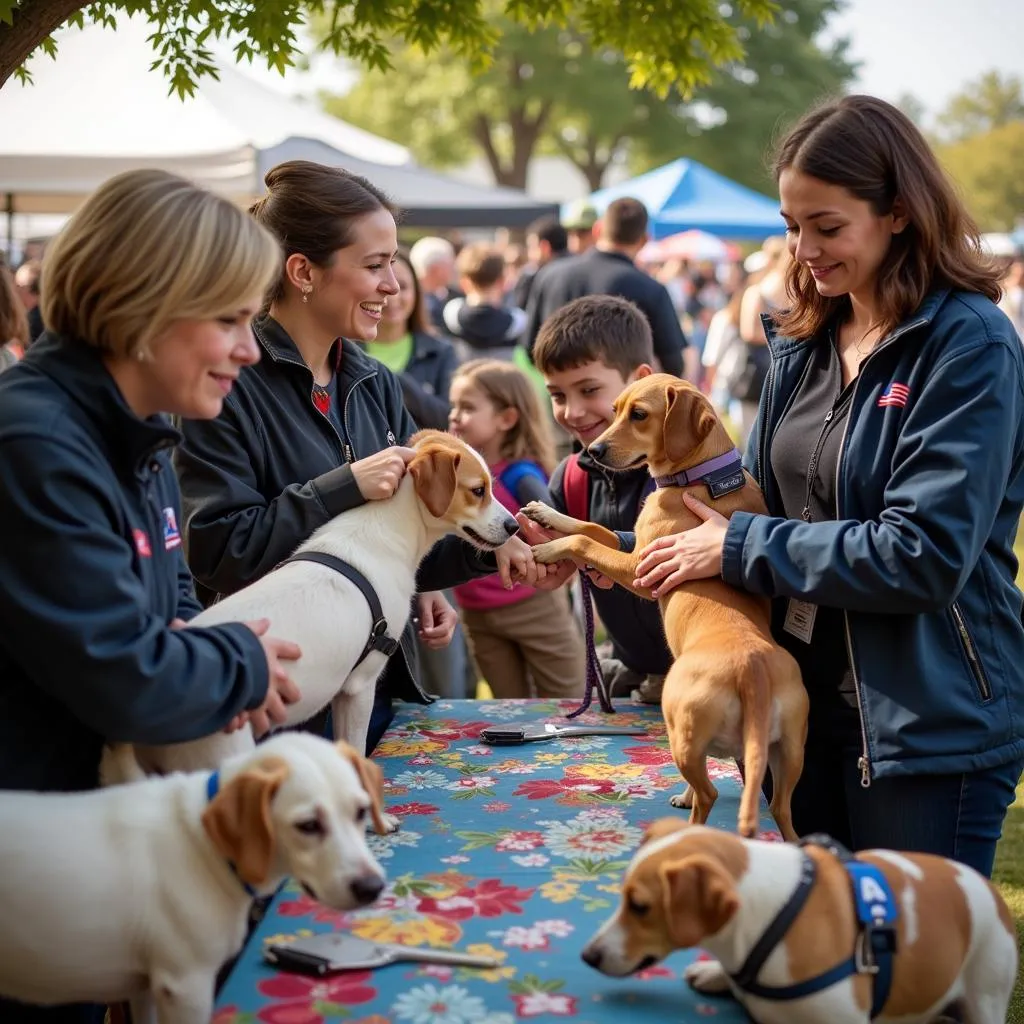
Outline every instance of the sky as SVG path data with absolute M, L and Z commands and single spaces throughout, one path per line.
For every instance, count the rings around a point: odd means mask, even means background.
M 847 0 L 846 10 L 831 22 L 829 32 L 850 37 L 852 56 L 863 63 L 856 88 L 893 101 L 909 91 L 923 103 L 929 115 L 934 116 L 965 83 L 992 69 L 1024 76 L 1024 0 Z M 313 94 L 319 89 L 342 92 L 352 77 L 332 59 L 318 58 L 310 75 L 291 71 L 284 77 L 254 66 L 245 70 L 268 85 L 290 94 Z
M 851 56 L 862 63 L 857 89 L 893 101 L 909 91 L 920 100 L 930 115 L 936 114 L 968 82 L 993 69 L 1024 77 L 1024 0 L 849 0 L 845 11 L 831 21 L 830 32 L 851 39 Z

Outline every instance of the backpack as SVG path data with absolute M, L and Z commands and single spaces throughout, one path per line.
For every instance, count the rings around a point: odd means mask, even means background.
M 590 476 L 579 464 L 580 453 L 572 453 L 566 460 L 562 483 L 566 512 L 570 517 L 586 522 L 590 521 Z M 637 511 L 638 514 L 647 498 L 656 488 L 656 482 L 650 477 L 642 490 Z

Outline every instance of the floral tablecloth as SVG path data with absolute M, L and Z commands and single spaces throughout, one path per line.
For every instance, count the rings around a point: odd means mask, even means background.
M 645 726 L 646 737 L 583 737 L 511 747 L 490 747 L 479 742 L 479 729 L 496 722 L 562 722 L 573 702 L 529 701 L 440 701 L 428 707 L 403 705 L 375 753 L 387 780 L 387 810 L 403 818 L 400 832 L 368 840 L 388 875 L 387 892 L 373 907 L 346 915 L 320 906 L 289 882 L 279 892 L 220 993 L 214 1024 L 313 1024 L 342 1020 L 352 1024 L 512 1024 L 517 1020 L 568 1018 L 576 1024 L 602 1024 L 628 1014 L 630 1022 L 671 1024 L 715 1017 L 722 1024 L 748 1020 L 733 1001 L 698 996 L 681 980 L 681 971 L 698 953 L 684 951 L 628 979 L 609 979 L 583 964 L 579 951 L 616 905 L 622 876 L 648 822 L 674 812 L 667 799 L 683 785 L 670 757 L 659 708 L 619 702 L 615 716 L 587 712 L 578 722 Z M 277 972 L 261 959 L 265 942 L 340 928 L 370 939 L 483 953 L 500 959 L 501 967 L 484 971 L 404 963 L 322 979 Z M 711 762 L 710 771 L 720 792 L 710 824 L 731 830 L 735 827 L 740 786 L 733 762 Z M 768 836 L 778 836 L 765 810 L 762 823 Z

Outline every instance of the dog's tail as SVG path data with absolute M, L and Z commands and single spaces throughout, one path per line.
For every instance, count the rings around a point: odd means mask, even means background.
M 133 745 L 122 743 L 104 745 L 99 770 L 100 785 L 104 787 L 142 781 L 147 778 L 136 757 Z
M 743 756 L 744 762 L 744 786 L 740 804 L 738 831 L 744 837 L 753 838 L 757 832 L 761 787 L 768 767 L 772 706 L 772 690 L 768 659 L 765 653 L 758 651 L 751 654 L 747 669 L 740 683 L 741 692 Z

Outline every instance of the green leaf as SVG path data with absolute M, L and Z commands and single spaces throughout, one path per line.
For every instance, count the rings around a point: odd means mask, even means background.
M 346 1018 L 351 1016 L 351 1010 L 343 1004 L 334 1003 L 325 1001 L 316 1001 L 311 1005 L 314 1012 L 325 1018 L 332 1019 L 337 1019 Z
M 545 980 L 535 975 L 527 974 L 520 979 L 510 981 L 508 985 L 509 992 L 513 994 L 527 994 L 540 991 L 552 993 L 561 990 L 565 985 L 565 981 L 560 979 L 553 979 Z
M 498 832 L 487 832 L 457 831 L 453 834 L 458 838 L 465 840 L 465 844 L 460 848 L 465 851 L 471 851 L 496 846 L 504 836 L 508 835 L 510 830 L 504 829 Z

